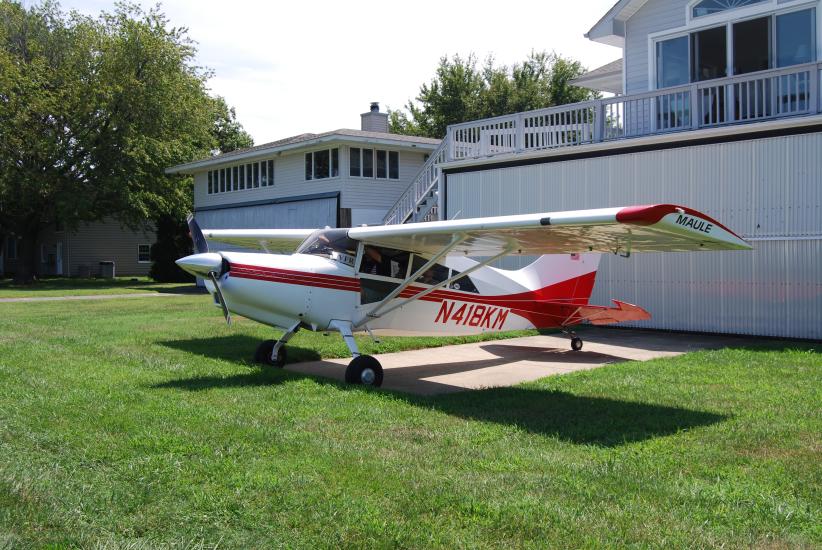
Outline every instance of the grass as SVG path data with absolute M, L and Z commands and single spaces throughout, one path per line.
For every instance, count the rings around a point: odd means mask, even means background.
M 230 330 L 205 296 L 162 299 L 137 299 L 102 302 L 0 304 L 0 547 L 352 547 L 581 547 L 604 546 L 677 547 L 818 547 L 822 542 L 820 446 L 822 389 L 822 355 L 797 344 L 700 352 L 663 360 L 623 363 L 507 388 L 425 398 L 348 386 L 283 371 L 261 371 L 247 362 L 258 342 L 272 331 L 242 319 Z M 340 339 L 301 332 L 290 342 L 290 358 L 345 355 Z M 380 350 L 414 346 L 404 339 L 387 339 Z
M 51 297 L 55 296 L 109 294 L 125 294 L 155 292 L 173 292 L 193 290 L 193 283 L 157 283 L 146 277 L 118 277 L 114 279 L 78 278 L 55 277 L 42 279 L 30 285 L 15 285 L 11 279 L 0 279 L 0 298 Z

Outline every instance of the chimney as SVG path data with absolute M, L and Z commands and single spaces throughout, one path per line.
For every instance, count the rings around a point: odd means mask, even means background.
M 366 131 L 385 133 L 389 133 L 388 114 L 379 112 L 379 102 L 371 102 L 369 112 L 361 114 L 361 130 Z

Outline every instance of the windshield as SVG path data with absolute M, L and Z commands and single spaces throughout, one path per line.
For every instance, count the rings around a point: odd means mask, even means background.
M 340 260 L 352 266 L 357 251 L 358 241 L 348 237 L 348 229 L 328 229 L 318 230 L 311 234 L 299 247 L 295 253 L 322 256 Z

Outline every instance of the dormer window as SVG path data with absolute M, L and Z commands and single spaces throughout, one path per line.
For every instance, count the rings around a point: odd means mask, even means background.
M 769 0 L 703 0 L 692 6 L 692 17 L 694 18 L 711 15 L 728 10 L 756 4 L 764 2 Z

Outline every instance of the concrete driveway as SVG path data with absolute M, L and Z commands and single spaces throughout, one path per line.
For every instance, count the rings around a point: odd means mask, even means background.
M 491 387 L 508 386 L 552 375 L 596 368 L 613 363 L 630 360 L 644 361 L 656 358 L 673 356 L 696 350 L 750 344 L 745 338 L 715 335 L 700 335 L 634 330 L 591 328 L 579 334 L 584 340 L 583 351 L 571 352 L 569 338 L 557 336 L 536 336 L 376 355 L 385 370 L 383 388 L 417 394 L 428 395 Z M 285 368 L 294 372 L 343 380 L 345 369 L 351 359 L 331 359 L 290 365 Z

